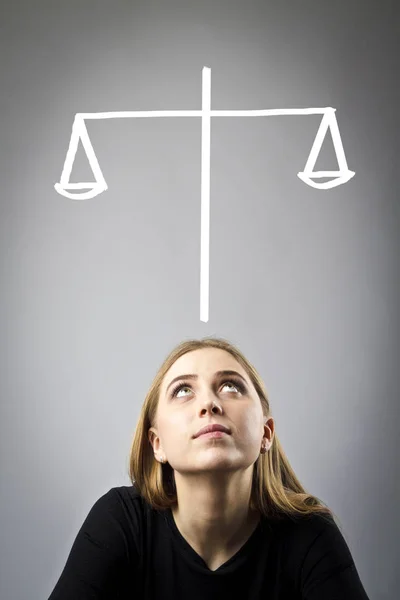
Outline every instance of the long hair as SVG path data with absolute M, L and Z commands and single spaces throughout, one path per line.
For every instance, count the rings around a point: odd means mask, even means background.
M 256 390 L 260 400 L 264 416 L 271 417 L 269 398 L 262 379 L 254 367 L 245 357 L 236 346 L 224 339 L 209 337 L 198 340 L 192 339 L 182 342 L 172 350 L 160 367 L 146 396 L 141 410 L 131 446 L 129 461 L 129 478 L 141 496 L 152 508 L 162 511 L 177 505 L 177 496 L 173 469 L 168 463 L 162 464 L 155 459 L 152 446 L 148 438 L 148 429 L 156 426 L 156 415 L 161 384 L 166 373 L 178 358 L 191 351 L 206 348 L 217 348 L 229 352 L 246 371 Z M 279 440 L 275 429 L 272 444 L 269 450 L 264 454 L 260 454 L 254 464 L 250 504 L 250 508 L 257 510 L 265 517 L 279 519 L 285 517 L 292 519 L 317 513 L 331 520 L 337 518 L 331 509 L 319 498 L 306 492 L 293 470 Z

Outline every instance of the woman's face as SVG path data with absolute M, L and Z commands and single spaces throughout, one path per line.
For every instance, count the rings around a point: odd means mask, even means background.
M 246 372 L 229 352 L 215 348 L 204 348 L 189 352 L 177 359 L 165 376 L 161 386 L 155 427 L 149 428 L 149 439 L 152 444 L 155 455 L 159 458 L 165 457 L 173 469 L 180 473 L 194 473 L 209 470 L 246 469 L 258 459 L 263 438 L 268 450 L 271 444 L 274 425 L 272 416 L 265 425 L 260 399 Z M 218 423 L 228 428 L 231 432 L 219 438 L 204 436 L 193 438 L 201 428 L 211 423 Z M 218 371 L 236 371 L 229 374 L 217 374 Z M 196 375 L 196 378 L 183 377 L 188 374 Z

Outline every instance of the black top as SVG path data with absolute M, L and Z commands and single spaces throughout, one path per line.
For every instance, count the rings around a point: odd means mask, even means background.
M 60 577 L 48 600 L 222 600 L 235 598 L 243 600 L 368 600 L 346 541 L 333 519 L 315 515 L 293 519 L 273 520 L 262 518 L 252 535 L 236 554 L 213 572 L 179 532 L 170 509 L 163 511 L 153 510 L 132 485 L 112 488 L 94 503 L 76 537 Z

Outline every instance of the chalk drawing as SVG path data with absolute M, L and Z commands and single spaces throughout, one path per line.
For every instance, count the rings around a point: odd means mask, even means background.
M 305 115 L 322 114 L 322 119 L 304 169 L 296 175 L 305 183 L 317 189 L 329 189 L 345 183 L 356 174 L 348 168 L 335 113 L 336 109 L 331 107 L 316 108 L 243 110 L 211 110 L 211 69 L 205 66 L 202 70 L 202 110 L 129 111 L 88 113 L 77 113 L 73 123 L 71 136 L 60 180 L 54 187 L 58 193 L 70 199 L 81 200 L 91 199 L 108 189 L 107 185 L 96 156 L 85 125 L 85 120 L 131 118 L 200 117 L 202 124 L 201 147 L 201 245 L 200 268 L 200 320 L 208 323 L 209 311 L 209 244 L 210 222 L 210 172 L 211 150 L 211 117 L 243 117 Z M 339 169 L 334 171 L 313 171 L 328 128 L 330 130 Z M 78 145 L 80 139 L 94 176 L 94 181 L 74 183 L 69 181 Z M 332 178 L 324 182 L 313 181 L 322 178 Z

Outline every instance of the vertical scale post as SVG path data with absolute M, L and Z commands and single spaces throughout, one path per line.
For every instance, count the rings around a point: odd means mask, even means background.
M 209 262 L 210 230 L 210 160 L 211 106 L 211 68 L 203 67 L 202 72 L 202 112 L 201 119 L 202 123 L 201 144 L 201 233 L 200 280 L 200 320 L 204 322 L 208 322 L 209 314 Z

